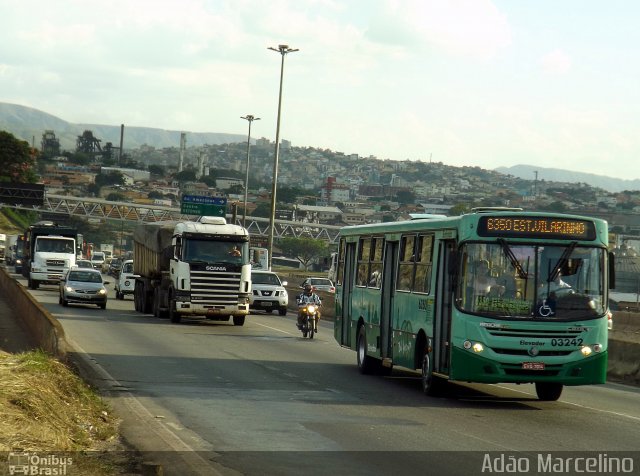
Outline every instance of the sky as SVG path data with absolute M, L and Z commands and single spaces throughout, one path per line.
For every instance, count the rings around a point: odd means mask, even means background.
M 634 0 L 186 0 L 0 0 L 0 102 L 32 107 L 70 122 L 148 127 L 189 132 L 248 134 L 248 122 L 240 118 L 249 114 L 261 118 L 251 125 L 251 138 L 276 138 L 281 70 L 283 63 L 280 138 L 302 147 L 313 147 L 380 159 L 433 161 L 455 166 L 477 166 L 488 169 L 524 164 L 565 169 L 627 179 L 640 179 L 640 59 L 640 2 Z M 267 48 L 284 44 L 298 51 L 284 55 Z

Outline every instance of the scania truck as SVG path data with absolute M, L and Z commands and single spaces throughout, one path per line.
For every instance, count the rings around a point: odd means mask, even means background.
M 251 291 L 251 268 L 249 256 L 249 234 L 243 227 L 226 223 L 225 218 L 204 216 L 195 221 L 141 223 L 134 231 L 134 272 L 135 276 L 134 305 L 136 312 L 152 313 L 157 317 L 168 316 L 173 323 L 180 322 L 183 316 L 201 316 L 214 320 L 233 320 L 234 325 L 242 326 L 249 311 L 249 299 Z
M 28 279 L 28 285 L 30 289 L 37 289 L 40 284 L 56 284 L 62 280 L 71 267 L 75 266 L 77 249 L 77 230 L 71 227 L 59 225 L 49 221 L 42 221 L 31 225 L 24 233 L 24 256 L 22 270 L 22 275 Z

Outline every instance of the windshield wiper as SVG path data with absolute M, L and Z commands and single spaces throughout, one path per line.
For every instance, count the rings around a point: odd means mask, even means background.
M 516 270 L 518 274 L 519 278 L 527 280 L 527 274 L 522 267 L 519 261 L 505 240 L 499 237 L 498 242 L 502 248 L 504 253 L 509 259 L 512 265 Z
M 550 271 L 547 281 L 549 283 L 555 280 L 558 275 L 567 262 L 569 257 L 577 245 L 576 241 L 569 244 L 566 248 L 556 264 Z

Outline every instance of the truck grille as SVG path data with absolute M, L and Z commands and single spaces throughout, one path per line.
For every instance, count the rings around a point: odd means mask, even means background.
M 204 305 L 223 306 L 238 305 L 238 295 L 240 288 L 241 272 L 222 272 L 192 271 L 190 276 L 191 280 L 191 296 L 192 302 Z
M 47 259 L 46 262 L 46 266 L 49 267 L 64 267 L 65 263 L 65 261 L 64 260 L 56 259 Z

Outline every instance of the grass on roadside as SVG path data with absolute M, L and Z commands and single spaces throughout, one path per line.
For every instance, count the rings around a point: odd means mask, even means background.
M 123 473 L 124 459 L 118 431 L 119 422 L 105 402 L 84 382 L 61 362 L 40 351 L 34 351 L 18 354 L 10 354 L 0 351 L 0 452 L 19 451 L 44 453 L 69 452 L 73 454 L 75 474 L 109 475 Z

